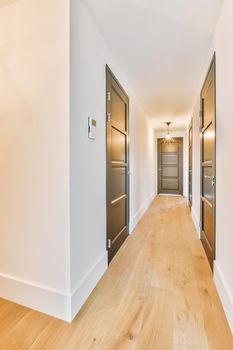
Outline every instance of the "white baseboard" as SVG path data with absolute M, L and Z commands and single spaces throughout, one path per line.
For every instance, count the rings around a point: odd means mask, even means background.
M 225 279 L 217 262 L 215 260 L 214 265 L 214 279 L 220 298 L 229 324 L 232 332 L 233 334 L 233 295 L 232 295 Z
M 148 208 L 154 199 L 156 195 L 156 193 L 153 193 L 143 204 L 139 209 L 136 214 L 135 214 L 130 222 L 129 227 L 129 233 L 131 234 L 142 217 L 145 213 Z
M 27 281 L 11 276 L 4 274 L 0 274 L 0 297 L 2 298 L 30 308 L 66 321 L 70 320 L 69 319 L 69 295 L 58 290 L 47 288 L 47 287 L 31 283 Z
M 71 295 L 71 316 L 69 321 L 72 321 L 95 287 L 107 269 L 108 265 L 108 257 L 107 252 L 105 252 L 83 278 L 78 284 L 74 290 Z
M 183 197 L 183 195 L 179 194 L 165 193 L 159 193 L 158 196 L 165 197 Z
M 191 213 L 192 219 L 198 236 L 199 239 L 200 237 L 200 231 L 199 222 L 200 222 L 199 218 L 193 208 L 192 206 Z
M 84 277 L 80 282 L 72 293 L 64 293 L 58 290 L 47 288 L 47 287 L 35 284 L 4 274 L 0 274 L 0 298 L 8 300 L 24 306 L 63 320 L 69 322 L 71 322 L 78 312 L 98 282 L 106 270 L 108 265 L 107 252 L 105 252 Z

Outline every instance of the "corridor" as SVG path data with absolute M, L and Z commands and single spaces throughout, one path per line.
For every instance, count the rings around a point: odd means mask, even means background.
M 0 349 L 5 350 L 17 349 L 24 350 L 50 349 L 55 350 L 75 349 L 86 350 L 90 349 L 109 350 L 133 349 L 146 350 L 224 350 L 233 349 L 232 336 L 213 282 L 212 274 L 201 244 L 197 237 L 186 201 L 183 197 L 158 196 L 137 226 L 133 234 L 127 240 L 112 262 L 109 268 L 71 325 L 67 323 L 11 303 L 1 300 L 0 331 Z

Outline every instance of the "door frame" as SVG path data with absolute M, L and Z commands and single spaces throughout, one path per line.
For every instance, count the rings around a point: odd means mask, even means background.
M 159 178 L 160 177 L 159 172 L 159 142 L 165 138 L 161 137 L 156 138 L 157 142 L 157 191 L 158 195 L 174 195 L 179 196 L 179 195 L 183 196 L 184 190 L 184 137 L 182 136 L 176 136 L 178 137 L 173 137 L 173 139 L 177 139 L 182 140 L 182 151 L 181 155 L 182 159 L 182 164 L 181 169 L 182 167 L 181 179 L 178 180 L 181 182 L 181 190 L 179 194 L 173 194 L 168 192 L 166 193 L 160 193 Z
M 108 244 L 109 236 L 109 229 L 111 226 L 111 215 L 107 214 L 110 212 L 110 204 L 109 206 L 110 198 L 111 184 L 109 180 L 110 168 L 109 164 L 111 159 L 109 153 L 111 141 L 109 129 L 108 115 L 109 113 L 109 92 L 111 84 L 111 79 L 113 79 L 125 95 L 127 98 L 126 108 L 127 120 L 127 133 L 128 131 L 126 149 L 127 165 L 126 169 L 127 173 L 126 180 L 127 192 L 127 205 L 126 207 L 127 211 L 126 215 L 127 225 L 127 235 L 129 235 L 130 211 L 130 152 L 130 143 L 129 130 L 130 132 L 129 125 L 129 96 L 123 88 L 119 81 L 113 73 L 109 67 L 106 63 L 105 77 L 106 75 L 106 92 L 105 96 L 106 104 L 106 248 L 108 252 L 108 264 L 111 260 L 109 254 L 109 248 Z
M 203 240 L 203 219 L 202 206 L 203 200 L 202 202 L 203 184 L 203 168 L 202 164 L 203 152 L 202 145 L 203 147 L 202 122 L 202 117 L 203 105 L 202 94 L 210 72 L 213 66 L 214 72 L 214 105 L 215 103 L 214 110 L 214 116 L 213 120 L 215 135 L 215 140 L 213 160 L 212 166 L 213 168 L 213 172 L 215 180 L 214 191 L 213 216 L 214 222 L 213 227 L 214 231 L 214 235 L 213 260 L 210 264 L 212 271 L 213 269 L 213 265 L 216 258 L 216 198 L 216 142 L 216 116 L 217 112 L 216 107 L 216 52 L 214 52 L 213 56 L 203 83 L 200 95 L 200 238 L 204 247 Z M 208 259 L 209 261 L 209 256 Z
M 192 198 L 193 196 L 193 186 L 192 182 L 193 178 L 193 119 L 192 117 L 188 128 L 188 151 L 189 149 L 188 158 L 188 200 L 190 208 L 192 207 L 192 200 L 190 200 L 190 181 L 191 183 L 191 188 Z M 191 171 L 190 168 L 190 147 L 192 150 L 192 154 L 191 161 L 192 159 L 191 166 Z M 191 143 L 190 140 L 190 131 L 191 133 Z

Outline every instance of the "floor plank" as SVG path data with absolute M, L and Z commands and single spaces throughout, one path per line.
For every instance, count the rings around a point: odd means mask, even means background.
M 13 349 L 32 350 L 50 349 L 55 350 L 87 350 L 91 349 L 110 350 L 132 349 L 145 350 L 233 350 L 232 334 L 226 320 L 220 300 L 213 282 L 212 273 L 200 242 L 197 238 L 188 207 L 184 198 L 180 197 L 164 197 L 157 197 L 134 231 L 112 262 L 107 271 L 71 325 L 66 323 L 2 300 L 0 302 L 0 349 L 9 350 Z

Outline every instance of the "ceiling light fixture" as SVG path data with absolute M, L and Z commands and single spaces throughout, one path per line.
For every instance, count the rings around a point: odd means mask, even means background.
M 167 133 L 166 138 L 167 140 L 171 140 L 170 129 L 171 122 L 166 122 L 167 128 Z
M 165 137 L 163 138 L 162 142 L 165 143 L 173 143 L 174 141 L 174 140 L 171 135 L 170 132 L 170 128 L 171 122 L 167 122 L 165 123 L 167 126 L 167 133 Z

